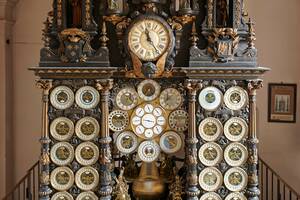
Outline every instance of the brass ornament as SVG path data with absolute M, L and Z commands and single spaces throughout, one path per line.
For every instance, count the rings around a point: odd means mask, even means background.
M 129 194 L 128 193 L 129 187 L 125 179 L 124 174 L 124 168 L 121 168 L 120 173 L 118 177 L 119 178 L 114 178 L 116 182 L 116 184 L 113 189 L 113 195 L 115 200 L 131 200 L 131 198 Z

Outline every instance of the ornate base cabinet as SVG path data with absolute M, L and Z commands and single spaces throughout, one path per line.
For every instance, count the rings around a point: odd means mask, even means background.
M 269 69 L 257 66 L 257 51 L 254 45 L 255 34 L 252 20 L 247 21 L 243 0 L 174 0 L 170 1 L 146 0 L 53 0 L 53 10 L 49 13 L 43 33 L 44 46 L 41 50 L 40 65 L 32 69 L 39 78 L 37 85 L 43 92 L 42 100 L 43 104 L 41 148 L 40 199 L 47 200 L 91 200 L 95 199 L 138 200 L 164 199 L 177 200 L 185 199 L 192 200 L 259 200 L 257 161 L 258 159 L 256 127 L 256 92 L 262 85 L 261 77 Z

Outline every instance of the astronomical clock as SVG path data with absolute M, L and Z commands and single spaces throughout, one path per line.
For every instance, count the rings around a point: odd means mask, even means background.
M 257 65 L 257 50 L 254 43 L 255 39 L 254 24 L 244 9 L 244 0 L 53 0 L 53 8 L 48 14 L 43 31 L 44 46 L 40 52 L 40 62 L 38 66 L 30 68 L 38 78 L 37 85 L 42 91 L 42 118 L 39 196 L 43 200 L 131 200 L 185 200 L 259 200 L 258 177 L 258 158 L 256 126 L 256 91 L 262 87 L 262 76 L 268 69 Z

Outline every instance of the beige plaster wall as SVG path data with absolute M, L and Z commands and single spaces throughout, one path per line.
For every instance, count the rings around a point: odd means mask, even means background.
M 299 7 L 300 9 L 300 1 L 296 0 L 283 1 L 279 0 L 265 0 L 261 1 L 258 0 L 254 1 L 248 1 L 247 6 L 249 13 L 255 18 L 257 38 L 256 45 L 259 50 L 259 65 L 271 67 L 272 71 L 265 76 L 265 87 L 259 92 L 258 101 L 259 116 L 258 121 L 258 126 L 260 141 L 260 147 L 261 157 L 265 160 L 290 184 L 300 193 L 300 130 L 300 75 L 300 49 L 299 51 L 300 39 L 299 37 L 300 25 L 299 21 L 300 17 Z M 277 123 L 267 123 L 268 94 L 267 87 L 269 82 L 298 83 L 298 97 L 297 124 Z
M 300 127 L 300 116 L 298 115 L 298 124 L 285 124 L 267 123 L 267 82 L 284 82 L 299 83 L 300 68 L 299 63 L 300 59 L 299 48 L 300 39 L 298 35 L 300 28 L 299 20 L 300 14 L 297 9 L 300 7 L 298 0 L 289 0 L 288 2 L 280 0 L 256 0 L 247 2 L 247 7 L 249 12 L 254 18 L 256 22 L 257 38 L 256 46 L 258 47 L 260 56 L 260 64 L 264 66 L 268 66 L 272 68 L 272 72 L 268 73 L 265 79 L 265 87 L 259 93 L 258 101 L 259 113 L 259 134 L 261 143 L 260 148 L 262 157 L 285 179 L 300 192 L 300 145 L 298 145 L 300 141 L 298 130 Z M 13 71 L 13 128 L 13 170 L 13 179 L 15 182 L 21 178 L 29 167 L 38 159 L 39 152 L 40 120 L 41 112 L 40 91 L 34 87 L 35 76 L 30 72 L 26 68 L 37 65 L 39 58 L 39 50 L 42 46 L 41 39 L 42 22 L 45 20 L 46 15 L 50 8 L 50 1 L 30 0 L 21 0 L 16 7 L 16 23 L 14 27 L 13 54 L 14 62 L 12 67 Z M 0 177 L 4 170 L 0 163 Z M 298 114 L 300 110 L 300 106 L 298 106 Z M 0 189 L 0 197 L 3 196 Z

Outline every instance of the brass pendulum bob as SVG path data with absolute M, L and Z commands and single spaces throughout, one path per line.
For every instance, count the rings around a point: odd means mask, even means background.
M 158 169 L 155 163 L 156 162 L 147 163 L 143 162 L 141 168 L 139 176 L 133 183 L 133 192 L 136 199 L 141 200 L 150 200 L 154 199 L 156 200 L 162 197 L 163 193 L 164 195 L 165 187 L 164 182 L 160 179 Z

